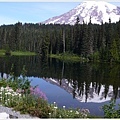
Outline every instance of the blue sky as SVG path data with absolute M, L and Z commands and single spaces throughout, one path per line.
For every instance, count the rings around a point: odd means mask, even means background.
M 0 25 L 7 24 L 14 24 L 18 22 L 18 21 L 24 23 L 34 23 L 41 22 L 47 19 L 55 16 L 60 15 L 66 12 L 67 12 L 75 7 L 79 4 L 81 3 L 79 2 L 0 2 Z M 118 6 L 120 6 L 120 2 L 114 2 L 111 4 L 114 4 Z

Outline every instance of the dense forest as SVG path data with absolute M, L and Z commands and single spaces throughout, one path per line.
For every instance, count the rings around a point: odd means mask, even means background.
M 83 20 L 83 24 L 79 24 L 79 18 L 76 19 L 76 24 L 74 25 L 69 25 L 51 24 L 47 25 L 43 24 L 35 24 L 27 23 L 23 24 L 19 22 L 13 25 L 1 25 L 0 28 L 0 49 L 4 49 L 14 51 L 29 51 L 36 52 L 43 55 L 43 56 L 47 56 L 49 54 L 58 54 L 66 52 L 73 53 L 78 55 L 82 57 L 88 58 L 90 60 L 109 61 L 107 62 L 115 61 L 119 61 L 120 59 L 120 19 L 119 21 L 115 23 L 111 23 L 111 19 L 109 19 L 109 23 L 105 23 L 105 24 L 101 23 L 101 25 L 96 24 L 92 24 L 90 19 L 89 23 L 85 23 Z

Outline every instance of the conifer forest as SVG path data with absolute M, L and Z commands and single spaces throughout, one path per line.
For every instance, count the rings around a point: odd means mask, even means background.
M 119 21 L 115 23 L 111 23 L 111 19 L 109 19 L 109 23 L 101 23 L 101 25 L 96 24 L 92 24 L 90 19 L 89 23 L 85 23 L 83 20 L 83 24 L 79 24 L 79 18 L 76 19 L 76 24 L 74 25 L 70 25 L 62 24 L 64 25 L 56 24 L 47 24 L 49 25 L 42 24 L 38 24 L 26 23 L 22 24 L 21 22 L 15 23 L 17 24 L 5 25 L 1 25 L 0 28 L 0 49 L 8 49 L 12 51 L 30 51 L 38 53 L 44 56 L 46 56 L 50 54 L 58 54 L 66 52 L 73 53 L 79 56 L 86 58 L 90 60 L 95 60 L 111 62 L 114 61 L 119 62 L 120 60 L 120 19 Z

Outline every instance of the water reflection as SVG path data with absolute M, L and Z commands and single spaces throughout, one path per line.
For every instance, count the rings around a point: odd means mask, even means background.
M 26 66 L 27 72 L 27 76 L 32 76 L 37 77 L 44 78 L 45 81 L 48 81 L 64 89 L 68 92 L 74 96 L 72 97 L 77 99 L 81 102 L 103 102 L 111 99 L 112 98 L 116 98 L 114 99 L 120 98 L 120 93 L 119 89 L 120 85 L 120 65 L 116 64 L 100 63 L 93 64 L 91 63 L 65 63 L 55 59 L 48 59 L 40 58 L 39 56 L 35 56 L 29 57 L 31 56 L 23 57 L 17 57 L 13 56 L 11 57 L 4 57 L 0 58 L 0 67 L 1 77 L 5 77 L 3 73 L 9 74 L 11 71 L 11 67 L 13 63 L 14 65 L 14 70 L 13 68 L 14 73 L 16 76 L 20 76 L 20 74 L 24 65 Z

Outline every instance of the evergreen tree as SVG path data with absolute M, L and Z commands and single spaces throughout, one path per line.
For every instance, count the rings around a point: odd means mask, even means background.
M 79 21 L 79 17 L 77 17 L 75 25 L 74 24 L 75 29 L 75 33 L 73 34 L 75 34 L 74 43 L 74 48 L 73 52 L 76 54 L 80 54 L 80 36 L 81 38 L 80 34 L 80 30 L 79 26 L 80 28 Z

